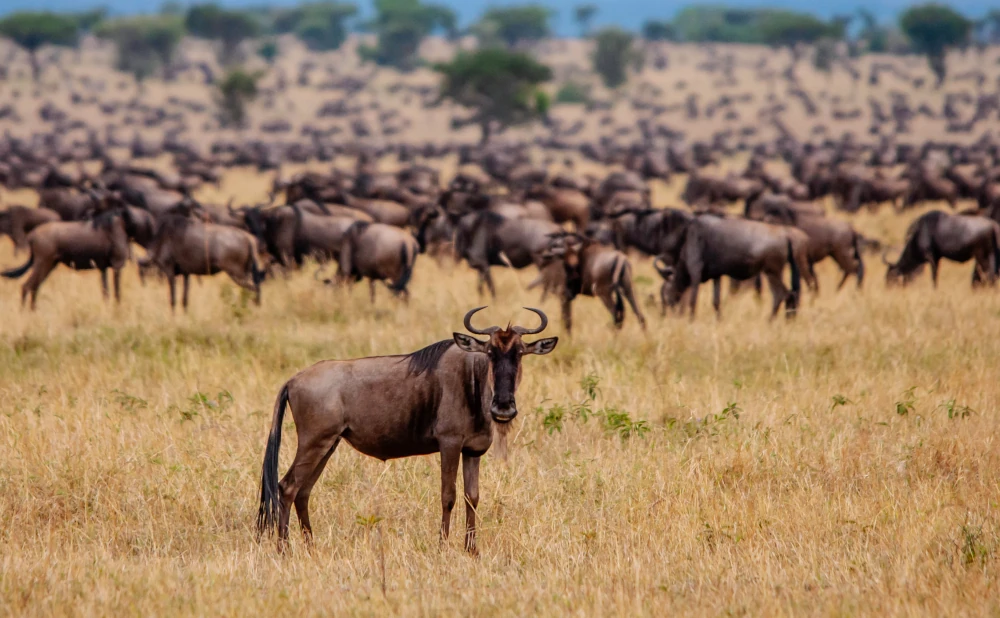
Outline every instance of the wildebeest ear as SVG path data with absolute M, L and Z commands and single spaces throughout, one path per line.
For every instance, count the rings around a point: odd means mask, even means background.
M 554 337 L 537 340 L 525 346 L 525 354 L 545 355 L 553 351 L 557 345 L 558 337 Z
M 486 353 L 487 343 L 462 333 L 453 333 L 454 341 L 459 348 L 467 352 L 471 352 Z

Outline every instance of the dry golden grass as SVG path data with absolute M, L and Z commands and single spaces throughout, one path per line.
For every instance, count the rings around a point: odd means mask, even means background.
M 925 277 L 906 290 L 885 290 L 879 260 L 870 258 L 865 290 L 834 292 L 834 269 L 821 268 L 822 293 L 792 322 L 766 320 L 767 307 L 748 294 L 724 301 L 724 319 L 716 321 L 704 293 L 698 319 L 660 318 L 652 301 L 659 284 L 649 263 L 637 263 L 637 284 L 651 327 L 642 333 L 631 316 L 620 333 L 594 298 L 576 304 L 578 332 L 563 339 L 553 356 L 527 359 L 509 460 L 484 457 L 479 559 L 467 557 L 458 537 L 438 546 L 439 474 L 436 456 L 382 463 L 339 448 L 312 496 L 315 547 L 308 552 L 296 536 L 289 556 L 253 540 L 260 465 L 274 397 L 283 380 L 316 360 L 411 351 L 460 330 L 461 315 L 479 302 L 470 270 L 420 258 L 408 308 L 381 291 L 374 310 L 362 285 L 349 292 L 320 287 L 308 271 L 267 283 L 259 310 L 222 277 L 193 284 L 191 313 L 171 315 L 162 281 L 140 286 L 133 267 L 126 272 L 122 307 L 101 303 L 97 275 L 58 270 L 42 287 L 37 314 L 16 309 L 17 282 L 0 283 L 4 306 L 0 342 L 0 612 L 9 615 L 386 615 L 573 615 L 996 614 L 1000 448 L 997 443 L 1000 296 L 969 290 L 969 267 L 946 266 L 937 292 Z M 522 289 L 533 274 L 496 271 L 501 296 L 486 313 L 493 322 L 533 319 L 516 308 L 538 301 Z M 856 220 L 864 232 L 898 243 L 908 220 L 885 211 Z M 268 184 L 239 171 L 222 185 L 249 202 Z M 598 388 L 588 421 L 580 412 L 587 376 Z M 294 431 L 287 427 L 281 472 L 295 449 Z M 4 243 L 0 264 L 20 262 Z

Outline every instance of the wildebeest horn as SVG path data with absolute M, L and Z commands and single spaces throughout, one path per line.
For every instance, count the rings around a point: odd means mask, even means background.
M 889 267 L 893 267 L 893 264 L 887 260 L 886 256 L 891 249 L 892 248 L 885 248 L 881 254 L 881 259 L 884 264 Z
M 501 329 L 497 326 L 492 326 L 482 330 L 477 329 L 472 326 L 471 319 L 474 314 L 486 308 L 486 306 L 482 306 L 471 310 L 464 316 L 464 325 L 468 332 L 475 334 L 486 335 L 491 335 Z
M 524 307 L 524 309 L 537 314 L 541 321 L 540 325 L 535 329 L 529 329 L 525 327 L 517 326 L 512 327 L 514 331 L 521 335 L 532 335 L 540 333 L 547 327 L 548 319 L 545 313 L 539 309 L 528 307 Z

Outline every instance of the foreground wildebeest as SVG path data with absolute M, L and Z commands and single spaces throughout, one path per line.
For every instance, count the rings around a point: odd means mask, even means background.
M 402 295 L 405 301 L 409 298 L 407 286 L 412 275 L 415 262 L 420 251 L 419 244 L 411 234 L 394 226 L 385 224 L 356 221 L 344 232 L 339 258 L 339 274 L 342 281 L 359 281 L 363 278 L 368 278 L 371 302 L 375 302 L 375 281 L 391 281 L 387 286 L 394 295 Z
M 628 301 L 640 324 L 644 329 L 646 324 L 644 316 L 636 301 L 632 283 L 632 266 L 623 252 L 578 235 L 568 234 L 561 237 L 554 237 L 551 248 L 546 251 L 546 256 L 561 262 L 564 272 L 564 281 L 562 293 L 562 315 L 564 326 L 569 333 L 572 327 L 572 301 L 579 295 L 598 297 L 611 313 L 616 328 L 622 328 L 625 316 L 624 299 Z M 543 275 L 530 285 L 529 289 L 544 282 L 545 271 Z
M 205 222 L 182 209 L 178 209 L 167 213 L 159 218 L 156 234 L 148 251 L 148 256 L 140 265 L 140 269 L 154 265 L 166 275 L 169 286 L 171 309 L 176 307 L 175 277 L 180 274 L 183 278 L 183 295 L 182 304 L 185 310 L 188 306 L 189 284 L 190 275 L 213 275 L 224 271 L 237 285 L 255 293 L 255 301 L 259 306 L 261 298 L 260 285 L 265 276 L 258 263 L 258 245 L 255 237 L 245 231 L 232 227 Z
M 1000 261 L 1000 225 L 991 219 L 978 216 L 954 215 L 941 211 L 932 211 L 921 216 L 910 225 L 907 231 L 904 249 L 895 263 L 888 262 L 883 253 L 883 261 L 887 264 L 886 283 L 907 282 L 925 263 L 930 265 L 933 284 L 937 287 L 938 265 L 942 258 L 961 263 L 975 258 L 976 266 L 973 276 L 973 285 L 985 280 L 991 284 L 995 282 Z
M 45 223 L 61 220 L 60 214 L 46 208 L 34 208 L 14 205 L 0 211 L 0 234 L 5 234 L 9 236 L 14 244 L 15 254 L 27 248 L 27 235 L 37 227 Z
M 676 306 L 684 292 L 690 290 L 689 303 L 692 319 L 695 315 L 698 288 L 702 282 L 713 280 L 713 307 L 719 316 L 721 300 L 721 276 L 743 281 L 762 275 L 766 277 L 773 296 L 772 319 L 784 301 L 787 317 L 793 316 L 797 309 L 801 291 L 801 275 L 808 272 L 807 249 L 808 240 L 804 233 L 794 228 L 772 225 L 751 220 L 726 218 L 713 215 L 692 216 L 674 250 L 663 256 L 668 265 L 656 265 L 659 272 L 670 284 L 663 289 L 664 305 Z M 786 263 L 791 267 L 791 290 L 782 282 L 782 274 Z
M 112 268 L 113 274 L 115 299 L 120 302 L 120 271 L 130 256 L 129 237 L 127 229 L 128 210 L 119 208 L 106 211 L 89 221 L 58 221 L 45 223 L 34 229 L 26 238 L 30 254 L 27 264 L 1 273 L 3 277 L 14 279 L 19 278 L 33 268 L 31 275 L 23 285 L 21 298 L 22 305 L 30 292 L 32 311 L 36 308 L 37 290 L 55 267 L 61 263 L 77 270 L 99 269 L 101 273 L 102 290 L 104 297 L 108 297 L 107 269 Z
M 279 547 L 287 540 L 290 509 L 293 502 L 306 541 L 312 537 L 308 506 L 311 491 L 342 438 L 361 453 L 384 460 L 441 452 L 442 541 L 449 536 L 451 513 L 456 501 L 456 481 L 460 456 L 462 461 L 467 528 L 465 546 L 469 552 L 476 552 L 475 523 L 478 504 L 479 459 L 492 445 L 494 430 L 498 435 L 502 452 L 509 423 L 517 416 L 515 394 L 521 375 L 521 358 L 529 354 L 549 354 L 556 346 L 558 338 L 545 338 L 526 344 L 521 336 L 542 333 L 548 321 L 543 311 L 532 309 L 542 320 L 535 330 L 517 326 L 502 329 L 496 326 L 481 330 L 472 327 L 471 319 L 482 307 L 468 311 L 463 321 L 468 332 L 489 336 L 486 342 L 455 332 L 452 340 L 441 341 L 409 355 L 375 357 L 344 361 L 323 361 L 297 374 L 281 388 L 275 406 L 262 469 L 260 504 L 257 523 L 260 535 L 278 525 Z M 278 460 L 285 407 L 290 404 L 298 438 L 295 459 L 283 479 L 278 481 Z

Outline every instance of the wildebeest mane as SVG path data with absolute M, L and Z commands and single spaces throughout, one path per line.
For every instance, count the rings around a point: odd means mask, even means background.
M 405 356 L 403 360 L 408 360 L 408 373 L 414 375 L 418 376 L 424 373 L 430 373 L 434 371 L 439 364 L 442 357 L 451 347 L 455 342 L 451 339 L 447 339 L 432 344 L 424 348 Z

